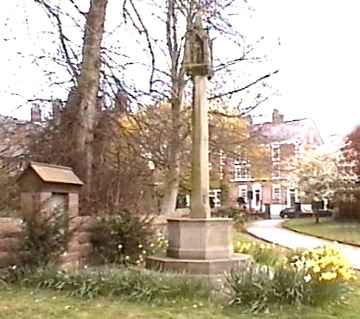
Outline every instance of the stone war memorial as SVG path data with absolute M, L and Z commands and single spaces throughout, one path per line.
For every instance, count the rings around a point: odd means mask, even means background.
M 166 257 L 158 257 L 154 256 L 147 259 L 147 268 L 163 271 L 182 273 L 190 275 L 200 275 L 209 277 L 221 275 L 234 269 L 238 269 L 250 259 L 246 255 L 233 255 L 232 232 L 232 218 L 211 218 L 209 199 L 208 118 L 207 84 L 213 73 L 212 64 L 212 48 L 208 32 L 203 28 L 201 16 L 197 15 L 193 27 L 187 31 L 185 58 L 185 68 L 193 83 L 192 110 L 192 146 L 191 209 L 190 216 L 186 218 L 171 218 L 167 219 L 169 244 Z

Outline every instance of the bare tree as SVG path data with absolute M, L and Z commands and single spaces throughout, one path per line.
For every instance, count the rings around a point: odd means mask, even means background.
M 225 99 L 241 92 L 245 93 L 251 87 L 260 84 L 271 76 L 271 72 L 237 88 L 225 88 L 224 80 L 230 69 L 249 59 L 251 48 L 240 45 L 242 35 L 234 31 L 224 13 L 233 4 L 233 0 L 223 1 L 168 0 L 164 2 L 136 0 L 124 0 L 121 5 L 123 16 L 119 24 L 110 32 L 105 32 L 104 26 L 106 7 L 115 3 L 107 0 L 91 1 L 87 14 L 72 0 L 66 0 L 62 6 L 51 0 L 34 0 L 43 6 L 55 27 L 54 32 L 58 36 L 59 49 L 57 54 L 50 54 L 48 59 L 52 59 L 67 70 L 68 78 L 57 80 L 56 85 L 73 89 L 67 100 L 63 97 L 65 125 L 58 129 L 58 138 L 64 135 L 67 146 L 56 144 L 51 150 L 62 148 L 63 156 L 51 157 L 61 164 L 71 164 L 87 183 L 86 195 L 88 199 L 93 184 L 101 185 L 93 179 L 101 178 L 95 171 L 100 165 L 94 159 L 94 147 L 98 147 L 99 139 L 112 145 L 119 136 L 126 140 L 119 150 L 126 152 L 130 150 L 142 159 L 137 168 L 144 164 L 149 155 L 164 175 L 163 198 L 161 208 L 161 213 L 170 213 L 174 211 L 179 187 L 181 171 L 188 154 L 186 145 L 189 134 L 188 116 L 190 89 L 184 72 L 183 57 L 186 30 L 191 29 L 195 14 L 200 11 L 212 31 L 224 37 L 232 38 L 239 48 L 239 56 L 226 60 L 215 60 L 215 71 L 218 76 L 209 98 L 213 100 Z M 98 130 L 98 119 L 106 117 L 104 126 L 116 123 L 119 115 L 104 110 L 113 108 L 113 101 L 120 89 L 125 94 L 129 102 L 125 108 L 125 113 L 136 122 L 138 130 L 136 134 L 121 135 L 113 134 L 113 130 Z M 139 59 L 136 53 L 127 54 L 125 47 L 121 46 L 123 22 L 133 25 L 140 36 L 135 39 L 128 39 L 127 42 L 133 41 L 149 59 L 145 60 L 143 54 Z M 164 125 L 153 126 L 145 116 L 139 116 L 144 109 L 157 108 L 160 102 L 168 103 L 170 110 L 168 118 L 158 118 Z M 135 72 L 133 84 L 127 70 L 134 66 L 141 67 L 149 70 L 148 91 L 138 85 L 140 74 Z M 74 23 L 76 31 L 80 36 L 73 41 L 69 29 L 65 28 L 64 19 L 71 19 Z M 217 109 L 218 115 L 227 117 L 233 113 L 223 110 Z M 51 102 L 51 97 L 38 97 L 42 102 Z M 159 36 L 159 25 L 152 27 L 160 21 L 163 36 Z M 149 7 L 152 11 L 152 15 L 146 14 Z M 243 111 L 239 110 L 237 116 L 243 115 Z M 118 162 L 117 168 L 126 162 Z M 246 110 L 253 109 L 247 105 Z
M 85 179 L 86 185 L 86 195 L 90 196 L 91 192 L 92 182 L 94 151 L 94 146 L 93 144 L 97 113 L 97 96 L 99 88 L 100 74 L 100 65 L 101 67 L 100 56 L 101 44 L 103 36 L 106 13 L 107 0 L 90 1 L 90 8 L 87 14 L 84 39 L 83 48 L 83 57 L 81 65 L 78 83 L 73 98 L 68 100 L 67 108 L 74 108 L 76 113 L 76 120 L 73 127 L 76 138 L 76 144 L 79 154 L 83 155 L 84 165 L 83 163 L 84 171 L 81 176 Z

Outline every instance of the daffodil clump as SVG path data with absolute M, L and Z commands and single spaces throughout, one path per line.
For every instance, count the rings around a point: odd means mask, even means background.
M 168 245 L 168 241 L 166 240 L 164 235 L 160 232 L 158 232 L 151 242 L 145 243 L 141 243 L 137 245 L 137 249 L 138 253 L 131 256 L 125 254 L 126 250 L 126 244 L 118 244 L 118 250 L 121 262 L 125 264 L 131 264 L 140 265 L 144 263 L 147 256 L 155 255 L 163 253 L 167 249 Z
M 252 255 L 256 263 L 249 265 L 246 271 L 235 271 L 230 274 L 227 281 L 231 298 L 230 304 L 247 306 L 256 311 L 266 310 L 270 305 L 297 304 L 307 304 L 318 305 L 336 301 L 340 302 L 346 300 L 346 294 L 350 289 L 349 281 L 355 278 L 351 266 L 341 253 L 337 246 L 329 246 L 295 252 L 286 252 L 269 244 L 243 243 L 235 243 L 235 251 Z
M 234 253 L 248 254 L 253 257 L 255 262 L 271 266 L 277 263 L 280 253 L 280 249 L 273 244 L 267 244 L 252 242 L 245 242 L 237 241 L 234 246 Z
M 302 254 L 293 256 L 289 261 L 290 265 L 299 270 L 303 270 L 305 274 L 305 281 L 309 282 L 313 281 L 319 283 L 327 283 L 346 282 L 355 278 L 354 272 L 351 268 L 351 266 L 347 259 L 342 255 L 338 247 L 334 246 L 325 246 L 309 250 L 305 250 Z
M 126 212 L 121 212 L 118 214 L 97 217 L 97 222 L 92 232 L 91 241 L 94 251 L 94 264 L 113 264 L 140 265 L 144 263 L 147 256 L 160 254 L 167 248 L 167 241 L 162 233 L 154 227 L 152 218 Z
M 254 250 L 264 250 L 262 251 L 269 250 L 273 250 L 276 246 L 273 244 L 262 244 L 264 243 L 259 244 L 254 242 L 243 242 L 239 241 L 235 244 L 234 250 L 238 253 L 242 253 L 246 254 L 249 253 Z

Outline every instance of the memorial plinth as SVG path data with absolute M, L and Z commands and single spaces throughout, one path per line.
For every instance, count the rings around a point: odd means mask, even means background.
M 201 277 L 206 277 L 210 279 L 213 277 L 217 278 L 229 273 L 233 270 L 240 270 L 251 261 L 248 255 L 236 254 L 231 257 L 232 258 L 224 259 L 194 260 L 180 259 L 165 257 L 149 257 L 146 262 L 147 269 L 163 272 L 178 274 L 181 274 L 185 276 Z
M 178 218 L 176 219 L 168 219 L 168 237 L 169 245 L 167 251 L 167 256 L 170 257 L 182 259 L 224 259 L 229 258 L 232 254 L 232 219 L 212 218 L 203 219 L 195 218 Z
M 168 220 L 168 233 L 169 245 L 167 251 L 166 257 L 158 257 L 154 256 L 147 258 L 146 267 L 150 269 L 165 272 L 172 272 L 190 275 L 197 275 L 206 276 L 221 275 L 228 273 L 232 270 L 240 269 L 242 266 L 250 261 L 248 256 L 239 254 L 233 254 L 232 235 L 232 227 L 233 221 L 229 218 L 207 218 L 203 219 L 197 218 L 172 218 Z

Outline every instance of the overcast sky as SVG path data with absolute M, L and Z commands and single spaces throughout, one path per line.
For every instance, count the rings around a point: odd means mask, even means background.
M 360 21 L 359 17 L 360 7 L 360 0 L 294 0 L 290 1 L 282 0 L 268 1 L 262 0 L 263 6 L 258 6 L 260 15 L 269 27 L 271 33 L 280 34 L 281 42 L 281 50 L 279 51 L 280 67 L 281 72 L 276 81 L 282 96 L 273 100 L 274 105 L 278 104 L 280 110 L 284 112 L 286 118 L 307 116 L 314 119 L 324 137 L 333 133 L 345 134 L 360 122 L 359 84 L 358 75 L 360 71 L 360 43 L 359 39 Z
M 279 108 L 285 115 L 286 119 L 309 117 L 314 119 L 324 138 L 334 133 L 346 135 L 355 125 L 360 124 L 359 95 L 359 81 L 356 76 L 360 73 L 360 43 L 359 39 L 360 21 L 360 0 L 254 0 L 250 2 L 256 10 L 247 23 L 247 31 L 254 36 L 264 35 L 267 39 L 269 55 L 280 69 L 280 73 L 271 80 L 272 87 L 279 91 L 279 95 L 274 97 L 256 113 L 264 115 L 258 119 L 268 120 L 273 107 Z M 9 15 L 11 23 L 15 24 L 12 29 L 13 34 L 24 34 L 21 43 L 6 45 L 1 48 L 0 68 L 1 72 L 0 83 L 0 113 L 25 118 L 29 112 L 27 108 L 16 110 L 23 98 L 8 95 L 11 91 L 27 97 L 34 89 L 43 86 L 41 73 L 34 64 L 20 65 L 14 57 L 17 51 L 33 50 L 40 43 L 38 39 L 25 36 L 29 31 L 23 24 L 23 8 L 16 7 L 16 3 L 25 3 L 24 0 L 4 1 L 0 15 L 0 34 L 4 36 L 4 25 Z M 280 47 L 276 44 L 280 38 Z

